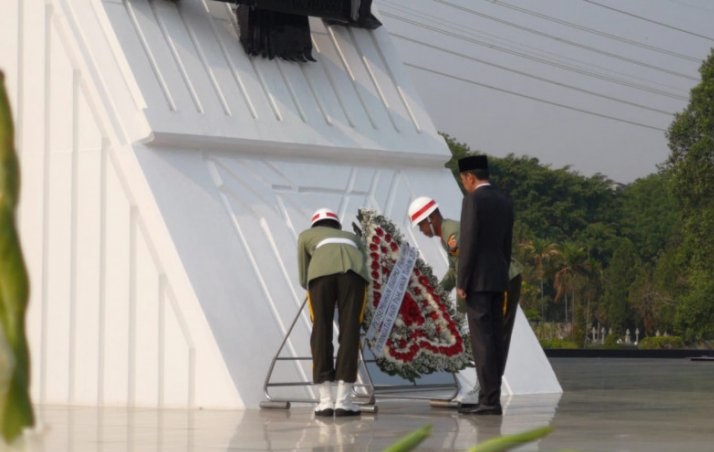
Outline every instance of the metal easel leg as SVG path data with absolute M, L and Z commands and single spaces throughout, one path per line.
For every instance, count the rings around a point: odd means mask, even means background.
M 444 407 L 448 406 L 451 401 L 458 393 L 459 387 L 459 383 L 454 373 L 450 373 L 449 375 L 453 383 L 419 383 L 412 381 L 407 384 L 386 384 L 379 385 L 374 383 L 369 368 L 369 364 L 376 364 L 377 360 L 376 356 L 369 344 L 365 343 L 360 350 L 360 357 L 365 374 L 364 378 L 370 389 L 369 393 L 362 396 L 366 399 L 370 399 L 370 403 L 374 403 L 381 398 L 412 400 L 428 400 L 432 406 Z M 426 394 L 434 392 L 445 393 L 450 394 L 445 398 L 431 398 Z M 364 358 L 367 352 L 371 353 L 371 358 Z
M 307 303 L 307 298 L 305 298 L 283 339 L 277 351 L 272 360 L 267 374 L 265 379 L 263 388 L 265 396 L 267 400 L 260 402 L 260 408 L 267 409 L 289 409 L 291 402 L 317 402 L 313 399 L 305 400 L 294 400 L 283 398 L 277 398 L 272 396 L 269 389 L 273 387 L 296 386 L 305 386 L 312 383 L 300 383 L 296 382 L 282 383 L 272 383 L 271 381 L 277 360 L 302 360 L 302 357 L 281 358 L 280 355 L 284 348 L 291 333 L 300 317 L 302 311 Z
M 260 402 L 260 408 L 267 409 L 289 409 L 292 403 L 318 403 L 317 399 L 280 398 L 272 395 L 270 389 L 280 387 L 312 386 L 312 381 L 294 382 L 282 382 L 278 383 L 272 382 L 273 375 L 277 361 L 302 361 L 307 360 L 311 361 L 313 357 L 282 357 L 280 356 L 307 302 L 307 297 L 303 302 L 284 337 L 275 355 L 272 360 L 264 382 L 263 388 L 266 400 Z M 377 412 L 377 407 L 375 403 L 374 388 L 369 370 L 364 358 L 362 346 L 360 346 L 358 369 L 358 381 L 355 385 L 355 403 L 359 404 L 363 413 L 368 414 Z
M 374 354 L 368 345 L 360 341 L 360 345 L 358 369 L 358 380 L 354 386 L 355 403 L 359 404 L 363 414 L 377 413 L 378 409 L 376 401 L 380 394 L 387 397 L 396 398 L 428 400 L 431 406 L 436 407 L 452 408 L 458 405 L 450 400 L 458 393 L 459 384 L 455 374 L 451 374 L 454 385 L 440 384 L 417 384 L 384 386 L 380 388 L 375 385 L 369 367 L 369 363 L 375 363 Z M 315 398 L 293 398 L 277 397 L 271 394 L 271 388 L 282 387 L 301 387 L 312 386 L 312 381 L 284 382 L 273 382 L 272 379 L 277 361 L 312 361 L 312 356 L 280 357 L 293 330 L 307 302 L 307 297 L 303 302 L 285 335 L 270 365 L 265 379 L 263 388 L 266 400 L 260 402 L 260 407 L 264 409 L 289 409 L 292 403 L 318 403 Z M 438 398 L 432 399 L 422 396 L 415 396 L 414 393 L 423 393 L 433 391 L 444 391 L 454 388 L 454 392 L 449 398 L 443 399 Z M 373 355 L 373 359 L 365 359 L 365 348 Z
M 374 386 L 368 366 L 364 356 L 362 342 L 360 340 L 360 345 L 358 369 L 358 383 L 356 383 L 354 387 L 355 397 L 355 403 L 359 405 L 362 412 L 365 413 L 377 413 L 378 409 L 376 401 Z

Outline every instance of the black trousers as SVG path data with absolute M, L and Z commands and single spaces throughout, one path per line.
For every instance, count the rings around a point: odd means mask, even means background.
M 365 307 L 367 282 L 354 272 L 349 272 L 342 274 L 334 274 L 310 280 L 308 290 L 309 304 L 313 325 L 310 342 L 313 361 L 313 383 L 318 384 L 328 381 L 342 380 L 353 384 L 356 380 L 358 367 L 360 330 Z M 337 309 L 339 330 L 337 359 L 334 361 L 333 332 L 333 321 L 336 308 Z
M 480 405 L 496 406 L 500 404 L 502 373 L 505 361 L 503 304 L 504 292 L 474 292 L 468 294 L 466 300 L 468 320 L 471 338 L 473 355 L 478 379 L 480 385 L 479 400 Z
M 515 321 L 520 294 L 522 281 L 522 276 L 519 274 L 509 281 L 506 296 L 506 307 L 504 317 L 504 347 L 503 362 L 501 374 L 505 374 L 505 369 L 509 352 L 511 338 Z

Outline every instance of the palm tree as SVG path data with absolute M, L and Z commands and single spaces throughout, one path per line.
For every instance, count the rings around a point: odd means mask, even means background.
M 544 281 L 549 269 L 551 263 L 561 256 L 560 248 L 558 244 L 542 239 L 535 238 L 524 243 L 522 248 L 528 258 L 528 262 L 534 266 L 535 274 L 539 281 L 540 291 L 541 318 L 544 318 Z
M 643 269 L 631 287 L 628 301 L 642 322 L 644 335 L 653 335 L 658 326 L 666 325 L 670 324 L 673 314 L 672 309 L 674 305 L 671 295 L 661 288 L 653 279 L 652 274 Z
M 556 290 L 555 301 L 564 300 L 565 313 L 565 322 L 567 323 L 569 318 L 568 313 L 568 300 L 571 304 L 571 316 L 573 316 L 574 308 L 576 302 L 575 295 L 582 287 L 584 280 L 586 280 L 589 272 L 589 258 L 586 249 L 581 245 L 574 242 L 567 242 L 563 244 L 559 261 L 558 269 L 555 274 L 554 285 Z
M 594 319 L 597 318 L 595 301 L 600 299 L 602 288 L 602 277 L 603 272 L 602 267 L 599 261 L 591 256 L 589 257 L 586 265 L 587 269 L 587 276 L 586 286 L 583 288 L 582 295 L 586 303 L 586 306 L 584 318 L 584 324 L 587 329 L 594 323 Z M 585 331 L 587 336 L 587 330 Z

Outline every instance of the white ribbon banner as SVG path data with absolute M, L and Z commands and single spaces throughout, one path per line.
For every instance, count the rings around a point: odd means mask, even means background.
M 401 247 L 400 255 L 391 272 L 383 291 L 380 303 L 375 311 L 369 328 L 366 334 L 366 338 L 375 356 L 379 358 L 383 355 L 383 349 L 388 339 L 402 303 L 405 291 L 418 254 L 417 249 L 404 242 Z

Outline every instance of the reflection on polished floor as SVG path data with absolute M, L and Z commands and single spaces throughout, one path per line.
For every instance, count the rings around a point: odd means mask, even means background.
M 426 423 L 433 424 L 432 434 L 417 450 L 465 450 L 471 445 L 499 435 L 513 433 L 550 424 L 556 429 L 549 437 L 516 450 L 553 451 L 567 449 L 582 451 L 714 451 L 714 362 L 696 362 L 686 359 L 556 358 L 551 361 L 565 392 L 561 395 L 518 396 L 503 400 L 504 417 L 461 416 L 451 410 L 431 407 L 425 400 L 378 400 L 379 413 L 355 419 L 315 420 L 308 405 L 295 406 L 289 410 L 257 410 L 235 411 L 199 410 L 195 411 L 41 406 L 37 408 L 39 424 L 35 432 L 27 437 L 19 450 L 42 451 L 131 451 L 189 452 L 208 451 L 379 451 L 401 436 Z

